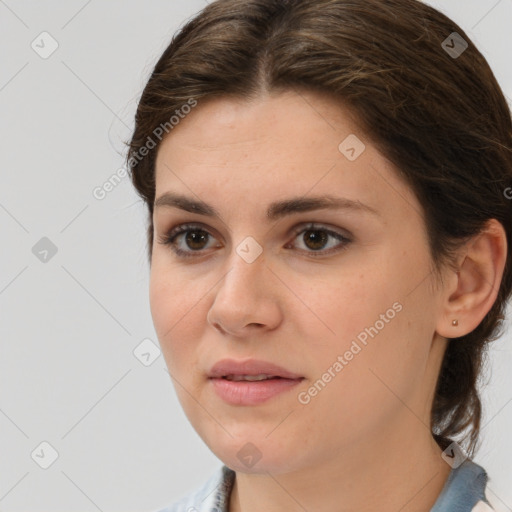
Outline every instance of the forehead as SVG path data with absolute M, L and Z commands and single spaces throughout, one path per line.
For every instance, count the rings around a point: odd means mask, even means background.
M 361 138 L 365 137 L 356 125 L 348 109 L 317 93 L 287 91 L 279 94 L 261 96 L 250 101 L 229 97 L 200 100 L 198 105 L 179 123 L 162 143 L 160 149 L 166 146 L 174 147 L 184 145 L 191 151 L 208 151 L 212 154 L 219 152 L 243 152 L 245 148 L 265 145 L 286 150 L 293 149 L 296 154 L 315 147 L 318 151 L 336 149 L 344 134 L 359 132 Z M 302 142 L 310 142 L 305 147 Z M 323 140 L 323 146 L 317 143 Z
M 231 98 L 214 98 L 198 104 L 163 141 L 158 150 L 156 165 L 156 197 L 169 190 L 198 197 L 217 197 L 223 200 L 234 196 L 245 197 L 245 202 L 238 202 L 237 207 L 248 207 L 251 198 L 261 203 L 261 208 L 283 197 L 329 193 L 365 203 L 377 210 L 386 208 L 389 200 L 406 202 L 402 206 L 410 209 L 416 200 L 407 186 L 399 179 L 390 162 L 386 160 L 366 138 L 349 110 L 331 99 L 315 93 L 286 92 L 278 95 L 260 97 L 250 102 Z

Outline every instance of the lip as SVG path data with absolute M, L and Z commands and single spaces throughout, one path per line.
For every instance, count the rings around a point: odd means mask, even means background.
M 208 377 L 217 395 L 227 403 L 233 405 L 249 406 L 260 404 L 276 396 L 289 390 L 299 384 L 305 378 L 270 362 L 255 360 L 238 361 L 230 359 L 224 359 L 215 364 L 209 372 Z M 280 377 L 259 381 L 233 381 L 222 378 L 228 375 L 257 375 L 264 374 Z
M 303 378 L 303 376 L 293 373 L 275 364 L 266 361 L 251 359 L 243 361 L 239 361 L 232 359 L 223 359 L 214 364 L 208 373 L 208 378 L 221 378 L 228 375 L 253 375 L 264 374 L 276 376 L 286 379 L 294 380 Z

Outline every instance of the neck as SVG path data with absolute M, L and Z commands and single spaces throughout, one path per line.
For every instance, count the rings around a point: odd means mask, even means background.
M 356 510 L 363 512 L 378 510 L 382 512 L 429 512 L 435 503 L 449 475 L 451 468 L 441 457 L 442 451 L 430 434 L 425 425 L 409 412 L 411 417 L 409 427 L 416 426 L 401 432 L 381 431 L 379 437 L 366 438 L 360 446 L 354 446 L 321 461 L 319 465 L 302 468 L 292 472 L 276 474 L 265 473 L 255 474 L 237 472 L 230 499 L 229 512 L 276 512 L 284 510 L 291 512 L 313 511 L 318 512 L 346 512 Z

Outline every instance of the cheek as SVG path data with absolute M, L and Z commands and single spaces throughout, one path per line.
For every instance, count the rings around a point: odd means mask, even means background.
M 151 311 L 157 332 L 167 338 L 165 334 L 172 328 L 171 334 L 190 323 L 182 320 L 198 314 L 197 310 L 201 308 L 201 300 L 208 289 L 208 284 L 203 277 L 193 274 L 189 270 L 173 265 L 170 260 L 161 254 L 154 257 L 150 275 L 149 294 Z
M 408 382 L 411 373 L 421 365 L 425 350 L 420 344 L 411 343 L 411 339 L 422 338 L 421 327 L 417 321 L 419 310 L 423 311 L 426 323 L 428 315 L 424 302 L 426 298 L 421 287 L 413 294 L 409 294 L 418 281 L 418 263 L 408 263 L 398 258 L 396 254 L 382 254 L 360 264 L 359 269 L 355 266 L 331 273 L 329 280 L 312 280 L 295 289 L 299 297 L 306 297 L 307 308 L 302 307 L 294 312 L 295 317 L 301 324 L 301 330 L 304 335 L 304 351 L 311 354 L 310 364 L 315 377 L 320 377 L 334 365 L 340 355 L 347 361 L 342 370 L 345 377 L 337 380 L 348 396 L 362 396 L 360 387 L 366 380 L 376 384 L 377 378 L 368 369 L 373 368 L 376 373 L 381 372 L 392 380 L 395 371 Z
M 296 318 L 303 323 L 303 328 L 310 334 L 308 338 L 319 348 L 325 348 L 325 352 L 330 355 L 349 348 L 352 339 L 379 320 L 379 315 L 389 310 L 400 295 L 398 291 L 393 288 L 395 280 L 389 270 L 375 265 L 365 267 L 364 270 L 354 268 L 350 271 L 331 272 L 329 279 L 311 280 L 296 288 L 298 297 L 304 297 L 307 308 L 301 305 L 301 309 L 296 311 Z M 311 340 L 311 332 L 317 334 Z M 396 311 L 392 310 L 391 315 Z
M 198 314 L 203 314 L 203 306 L 201 302 L 200 290 L 193 286 L 191 280 L 186 278 L 183 273 L 170 270 L 163 271 L 155 264 L 151 270 L 149 292 L 150 306 L 153 323 L 165 358 L 170 371 L 174 366 L 179 367 L 179 361 L 186 357 L 188 351 L 194 350 L 194 340 L 200 340 L 200 334 L 194 331 L 201 329 L 202 323 L 198 318 Z

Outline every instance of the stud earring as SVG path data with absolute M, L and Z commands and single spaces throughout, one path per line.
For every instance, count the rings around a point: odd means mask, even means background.
M 452 322 L 453 327 L 454 326 L 457 326 L 458 324 L 458 320 L 456 319 L 455 318 Z

